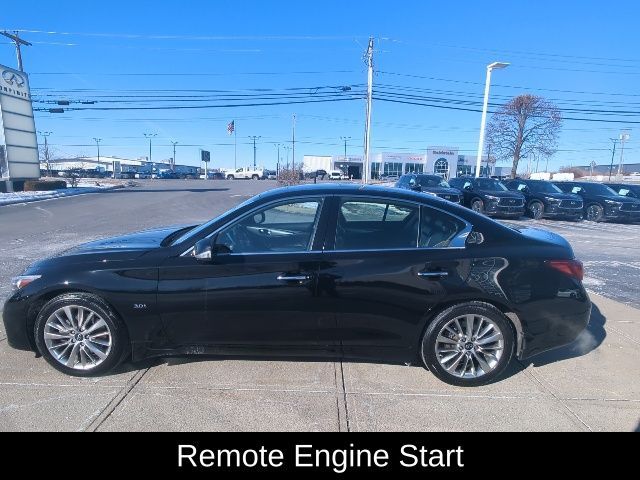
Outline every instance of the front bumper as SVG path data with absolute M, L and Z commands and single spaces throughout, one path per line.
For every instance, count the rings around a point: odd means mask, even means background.
M 616 209 L 608 208 L 605 211 L 604 219 L 618 220 L 640 221 L 640 211 L 632 211 Z
M 551 205 L 546 206 L 543 215 L 545 217 L 556 217 L 577 218 L 583 216 L 583 207 L 573 208 L 568 208 L 562 207 L 555 205 L 549 204 Z
M 491 203 L 485 206 L 485 214 L 489 216 L 517 217 L 524 216 L 525 212 L 525 206 L 503 206 Z
M 7 300 L 4 306 L 2 314 L 5 331 L 7 338 L 8 344 L 13 348 L 20 350 L 34 351 L 31 336 L 28 331 L 28 318 L 29 308 L 28 303 L 17 294 Z

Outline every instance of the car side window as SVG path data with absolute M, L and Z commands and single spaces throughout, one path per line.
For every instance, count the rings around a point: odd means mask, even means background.
M 428 207 L 422 207 L 422 212 L 420 226 L 419 247 L 424 248 L 444 248 L 449 247 L 453 239 L 466 228 L 466 224 L 461 220 L 446 213 L 439 210 Z
M 321 200 L 298 201 L 270 206 L 252 213 L 221 231 L 216 240 L 216 245 L 223 246 L 229 249 L 231 253 L 301 252 L 310 249 L 321 208 Z
M 417 244 L 419 228 L 419 210 L 417 206 L 392 201 L 364 200 L 345 200 L 341 202 L 337 223 L 335 249 L 340 250 L 393 249 L 402 248 L 415 248 Z
M 463 189 L 467 189 L 468 187 L 472 187 L 472 183 L 468 181 L 466 181 L 463 186 Z
M 525 190 L 526 190 L 527 186 L 526 184 L 518 184 L 517 190 L 521 192 Z
M 582 187 L 576 186 L 574 188 L 573 186 L 571 193 L 576 194 L 581 193 L 579 192 L 584 192 L 584 189 Z

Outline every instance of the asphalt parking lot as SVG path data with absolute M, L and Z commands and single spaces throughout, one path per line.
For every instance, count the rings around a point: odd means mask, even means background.
M 0 325 L 0 430 L 225 430 L 383 431 L 514 430 L 627 430 L 640 430 L 640 257 L 637 250 L 640 225 L 579 223 L 545 220 L 529 223 L 565 235 L 586 267 L 586 283 L 595 305 L 589 329 L 571 346 L 515 364 L 503 381 L 484 387 L 472 389 L 456 388 L 443 383 L 421 367 L 387 364 L 240 358 L 169 358 L 142 364 L 125 364 L 115 375 L 94 379 L 78 379 L 61 375 L 30 353 L 11 350 Z M 0 207 L 0 302 L 10 294 L 9 279 L 35 260 L 97 238 L 158 226 L 201 222 L 262 191 L 276 186 L 271 181 L 163 181 L 141 181 L 137 187 L 114 191 L 26 204 Z

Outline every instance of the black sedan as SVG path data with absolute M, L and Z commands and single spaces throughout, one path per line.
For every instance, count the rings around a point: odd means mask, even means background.
M 278 189 L 259 195 L 203 225 L 160 229 L 92 242 L 32 265 L 13 282 L 15 291 L 4 307 L 4 324 L 11 347 L 38 352 L 55 368 L 72 376 L 104 375 L 129 356 L 133 360 L 173 354 L 221 354 L 304 355 L 379 360 L 410 363 L 418 359 L 439 378 L 454 385 L 473 386 L 491 382 L 503 372 L 513 357 L 523 358 L 572 342 L 587 325 L 592 305 L 582 285 L 582 266 L 563 237 L 542 230 L 508 227 L 450 202 L 407 190 L 380 187 L 323 184 Z
M 513 180 L 507 180 L 503 182 L 508 189 L 523 194 L 526 200 L 526 210 L 529 216 L 534 219 L 547 218 L 564 218 L 576 220 L 581 220 L 583 217 L 583 202 L 581 197 L 575 194 L 563 193 L 561 189 L 549 181 L 539 180 L 530 180 L 517 179 Z
M 396 188 L 402 188 L 433 195 L 456 203 L 460 203 L 462 199 L 462 192 L 451 187 L 442 177 L 435 175 L 418 174 L 412 173 L 402 176 L 396 184 Z

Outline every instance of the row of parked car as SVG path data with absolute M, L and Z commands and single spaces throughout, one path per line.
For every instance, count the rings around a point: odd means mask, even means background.
M 574 181 L 553 181 L 518 179 L 501 181 L 489 178 L 460 177 L 452 179 L 448 182 L 436 175 L 416 174 L 402 175 L 395 187 L 419 191 L 443 198 L 489 216 L 517 218 L 526 215 L 534 219 L 547 218 L 560 218 L 578 221 L 584 219 L 596 222 L 611 220 L 636 222 L 640 220 L 640 185 L 608 184 Z

